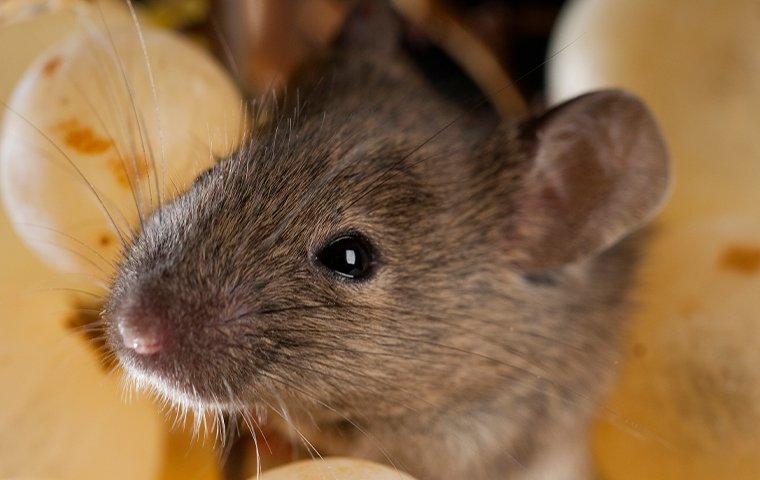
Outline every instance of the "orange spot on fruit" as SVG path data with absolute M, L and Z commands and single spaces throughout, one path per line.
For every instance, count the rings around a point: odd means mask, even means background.
M 102 153 L 110 149 L 113 144 L 111 140 L 100 136 L 90 128 L 81 124 L 78 120 L 72 119 L 57 124 L 54 128 L 61 133 L 64 143 L 71 148 L 81 153 L 94 155 Z
M 44 64 L 42 68 L 42 74 L 48 77 L 52 76 L 59 68 L 62 62 L 60 57 L 53 57 Z
M 100 236 L 98 240 L 99 245 L 103 247 L 106 247 L 112 244 L 114 239 L 112 235 L 105 233 Z
M 109 167 L 115 176 L 117 181 L 122 187 L 127 188 L 133 187 L 137 181 L 141 181 L 147 177 L 150 171 L 150 164 L 145 160 L 144 156 L 140 155 L 134 159 L 123 159 L 116 157 L 109 159 Z
M 726 248 L 720 260 L 720 264 L 723 268 L 744 274 L 752 274 L 757 273 L 760 269 L 760 247 L 743 245 L 734 245 Z

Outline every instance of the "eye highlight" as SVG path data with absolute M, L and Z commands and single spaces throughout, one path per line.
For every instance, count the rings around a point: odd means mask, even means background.
M 337 275 L 354 280 L 360 280 L 369 277 L 373 271 L 374 253 L 371 244 L 361 235 L 351 233 L 335 238 L 322 247 L 317 254 L 317 258 L 320 263 Z

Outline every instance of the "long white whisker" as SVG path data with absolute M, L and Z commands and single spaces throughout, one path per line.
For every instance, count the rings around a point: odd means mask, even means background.
M 126 69 L 117 49 L 113 34 L 109 27 L 101 5 L 97 3 L 100 16 L 112 54 L 112 60 L 117 67 L 121 77 L 124 87 L 127 91 L 131 108 L 132 114 L 137 125 L 137 133 L 141 146 L 143 160 L 147 170 L 148 164 L 148 159 L 151 154 L 147 149 L 143 126 L 140 121 L 139 110 L 136 101 L 134 90 L 128 78 Z M 134 160 L 135 172 L 139 172 L 139 167 L 137 164 L 136 154 Z M 152 204 L 152 191 L 149 187 L 149 197 Z
M 77 165 L 53 139 L 24 116 L 12 108 L 4 101 L 0 99 L 0 102 L 7 110 L 15 115 L 39 134 L 54 147 L 56 151 L 62 155 L 67 162 L 74 170 L 76 174 L 85 184 L 88 189 L 97 200 L 101 208 L 109 220 L 118 236 L 123 246 L 126 247 L 127 243 L 123 234 L 116 222 L 113 216 L 106 206 L 102 196 L 88 179 Z
M 156 120 L 158 128 L 159 140 L 160 157 L 163 174 L 165 175 L 166 166 L 165 149 L 165 139 L 162 119 L 156 83 L 141 25 L 135 11 L 132 0 L 126 0 L 133 22 L 136 28 L 140 44 L 146 64 L 149 81 L 151 88 L 156 116 Z M 159 173 L 156 167 L 155 159 L 151 156 L 153 165 L 155 184 L 157 194 L 159 211 L 159 220 L 160 220 L 162 200 L 160 183 L 159 182 Z

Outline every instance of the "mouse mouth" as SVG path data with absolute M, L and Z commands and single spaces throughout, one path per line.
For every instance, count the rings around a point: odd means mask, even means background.
M 195 412 L 197 416 L 209 412 L 236 414 L 249 409 L 248 404 L 238 400 L 223 399 L 214 392 L 204 390 L 189 384 L 181 384 L 168 380 L 161 375 L 125 367 L 132 382 L 137 390 L 147 393 L 163 403 L 181 412 Z

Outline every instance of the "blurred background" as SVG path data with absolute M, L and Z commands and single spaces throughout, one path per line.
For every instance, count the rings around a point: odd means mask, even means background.
M 405 20 L 404 44 L 430 78 L 445 79 L 451 92 L 467 104 L 486 99 L 505 117 L 533 112 L 581 93 L 604 87 L 624 87 L 645 98 L 660 122 L 673 156 L 676 180 L 668 206 L 656 222 L 656 234 L 643 262 L 636 298 L 639 305 L 627 343 L 618 384 L 599 415 L 590 440 L 601 480 L 654 479 L 760 479 L 760 142 L 760 2 L 753 0 L 394 0 L 393 5 Z M 192 143 L 172 131 L 164 132 L 168 158 L 190 162 L 168 165 L 179 189 L 216 156 L 235 149 L 245 120 L 239 102 L 281 89 L 297 67 L 329 46 L 340 29 L 351 2 L 331 0 L 135 0 L 133 13 L 122 0 L 3 0 L 0 5 L 0 98 L 6 106 L 0 144 L 3 208 L 0 229 L 0 478 L 214 479 L 220 476 L 212 442 L 192 442 L 189 426 L 174 426 L 161 407 L 135 393 L 126 402 L 120 378 L 89 336 L 111 260 L 118 258 L 117 234 L 80 184 L 50 168 L 51 147 L 40 141 L 39 129 L 69 140 L 84 163 L 101 139 L 82 126 L 65 123 L 76 107 L 73 92 L 93 82 L 90 62 L 106 64 L 95 49 L 67 41 L 73 32 L 134 27 L 134 17 L 145 28 L 158 82 L 164 91 L 176 90 L 189 78 L 204 77 L 179 108 L 165 113 L 182 133 L 195 132 Z M 105 162 L 83 168 L 124 212 L 115 222 L 126 231 L 135 221 L 122 179 L 141 175 L 139 163 L 121 170 Z M 115 49 L 124 60 L 139 105 L 151 106 L 154 99 L 134 33 Z M 56 54 L 79 58 L 81 69 L 55 81 Z M 118 89 L 93 93 L 94 109 L 104 113 L 122 98 Z M 286 445 L 275 446 L 267 464 L 286 462 L 292 453 Z M 151 109 L 146 106 L 147 135 L 157 135 Z M 160 58 L 179 66 L 163 73 Z M 19 120 L 10 110 L 23 113 L 36 129 Z M 52 228 L 66 233 L 66 238 L 49 233 Z

